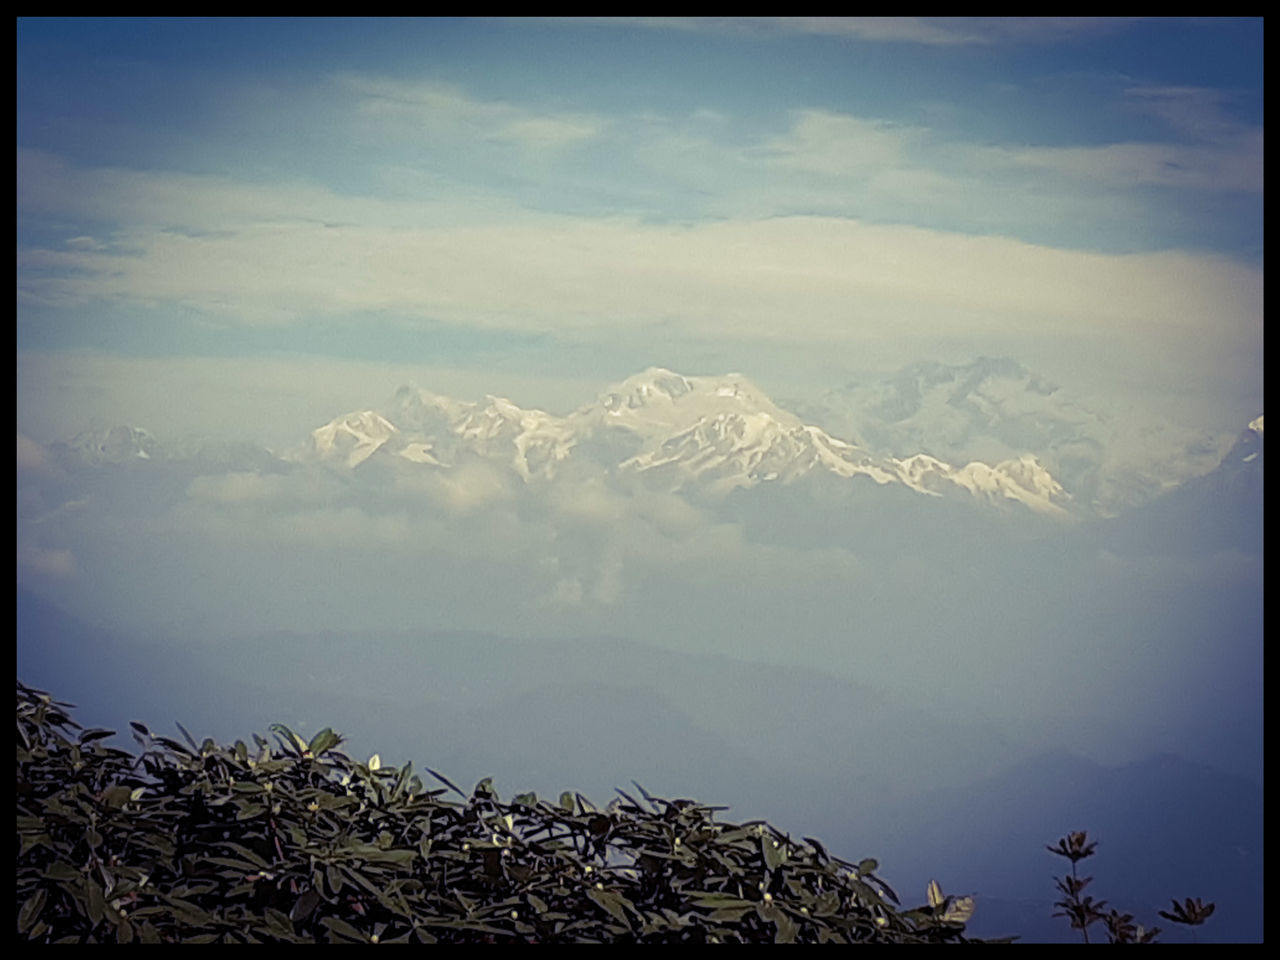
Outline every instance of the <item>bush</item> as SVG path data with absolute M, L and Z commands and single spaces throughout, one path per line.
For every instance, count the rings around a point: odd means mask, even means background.
M 623 792 L 602 810 L 577 793 L 563 793 L 555 804 L 524 793 L 504 804 L 487 779 L 466 795 L 439 773 L 425 771 L 443 786 L 428 790 L 409 764 L 400 769 L 355 761 L 337 749 L 343 738 L 326 728 L 307 742 L 283 725 L 272 726 L 279 748 L 256 734 L 252 751 L 242 740 L 227 748 L 206 739 L 200 745 L 179 725 L 186 743 L 153 734 L 142 723 L 131 723 L 141 756 L 102 745 L 113 731 L 82 728 L 62 702 L 17 683 L 18 837 L 17 905 L 19 937 L 36 942 L 555 942 L 961 942 L 973 902 L 947 897 L 931 882 L 926 905 L 905 911 L 871 858 L 855 864 L 830 855 L 811 837 L 798 842 L 764 822 L 719 823 L 714 806 Z
M 1055 879 L 1057 887 L 1063 898 L 1054 904 L 1060 909 L 1053 916 L 1067 918 L 1072 928 L 1080 930 L 1084 944 L 1089 942 L 1088 929 L 1095 924 L 1102 924 L 1106 931 L 1109 943 L 1155 943 L 1161 931 L 1159 927 L 1146 928 L 1137 923 L 1133 915 L 1113 909 L 1107 911 L 1108 902 L 1095 900 L 1092 895 L 1083 895 L 1083 891 L 1093 881 L 1092 877 L 1079 877 L 1076 864 L 1094 854 L 1098 843 L 1089 841 L 1086 831 L 1074 831 L 1059 839 L 1056 846 L 1045 846 L 1051 852 L 1071 861 L 1071 875 Z M 1203 924 L 1215 910 L 1215 903 L 1204 904 L 1200 898 L 1187 898 L 1181 905 L 1176 899 L 1172 901 L 1173 912 L 1157 911 L 1160 916 L 1170 921 L 1192 927 L 1193 941 L 1195 927 Z

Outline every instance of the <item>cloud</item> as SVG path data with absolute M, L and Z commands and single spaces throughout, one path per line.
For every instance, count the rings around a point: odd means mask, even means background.
M 232 472 L 223 474 L 198 476 L 187 487 L 186 496 L 193 501 L 227 505 L 318 503 L 330 499 L 336 491 L 334 484 L 321 476 L 294 477 L 283 475 L 266 475 L 254 472 Z
M 901 165 L 909 142 L 920 139 L 922 131 L 879 120 L 870 120 L 823 110 L 799 111 L 788 134 L 768 140 L 761 151 L 769 163 L 832 176 L 866 175 Z
M 25 474 L 32 477 L 56 475 L 57 469 L 50 460 L 47 452 L 43 446 L 18 431 L 16 435 L 16 467 L 20 478 Z
M 1212 88 L 1180 86 L 1141 85 L 1124 90 L 1125 105 L 1133 111 L 1158 117 L 1179 135 L 1200 141 L 1232 141 L 1256 132 L 1247 125 L 1230 117 L 1225 108 L 1234 99 L 1228 91 Z
M 68 579 L 75 575 L 77 568 L 76 558 L 70 550 L 43 547 L 28 543 L 19 543 L 16 556 L 17 574 L 18 581 L 22 582 L 33 576 L 41 578 Z
M 367 120 L 375 120 L 386 134 L 420 136 L 433 140 L 442 138 L 505 142 L 530 150 L 557 150 L 595 139 L 607 128 L 606 120 L 589 114 L 529 109 L 501 101 L 475 99 L 453 85 L 427 82 L 406 82 L 348 74 L 338 78 L 339 84 L 357 95 L 356 113 Z
M 637 26 L 653 29 L 708 32 L 766 36 L 777 35 L 821 36 L 869 42 L 914 44 L 937 47 L 984 45 L 999 43 L 1046 43 L 1082 35 L 1114 32 L 1128 25 L 1134 18 L 969 18 L 863 17 L 756 17 L 722 18 L 691 17 L 687 18 L 616 18 L 580 21 L 594 25 Z
M 1118 143 L 1095 147 L 1071 147 L 1033 148 L 1011 152 L 1008 157 L 1013 163 L 1036 168 L 1065 177 L 1119 187 L 1152 186 L 1208 191 L 1261 193 L 1263 189 L 1263 141 L 1261 129 L 1241 134 L 1225 144 Z
M 834 217 L 798 216 L 667 225 L 627 219 L 526 213 L 500 225 L 390 227 L 378 222 L 376 201 L 367 222 L 331 225 L 305 220 L 228 222 L 225 212 L 199 234 L 137 228 L 120 234 L 120 251 L 25 249 L 19 251 L 19 299 L 78 307 L 100 302 L 152 307 L 169 305 L 239 324 L 295 323 L 352 312 L 390 311 L 415 321 L 548 334 L 572 340 L 673 320 L 683 335 L 769 339 L 782 335 L 801 342 L 919 334 L 1025 332 L 1030 319 L 1044 332 L 1112 331 L 1117 321 L 1130 329 L 1148 331 L 1208 324 L 1256 335 L 1262 273 L 1215 258 L 1173 252 L 1111 256 L 1039 246 L 1001 237 L 981 237 Z M 1019 161 L 1080 172 L 1129 161 L 1154 170 L 1156 157 L 1103 149 L 1026 151 Z M 214 208 L 230 189 L 224 180 L 182 176 L 185 209 Z M 861 127 L 816 114 L 809 119 L 827 143 L 865 131 Z M 825 164 L 835 153 L 824 149 L 790 154 L 802 163 Z M 158 174 L 153 185 L 157 197 L 176 198 L 172 177 Z M 247 210 L 258 187 L 234 205 Z M 146 206 L 163 206 L 169 200 L 154 198 Z

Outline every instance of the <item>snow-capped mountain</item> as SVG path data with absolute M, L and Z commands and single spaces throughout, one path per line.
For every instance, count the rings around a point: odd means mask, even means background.
M 850 387 L 838 395 L 859 400 L 853 406 L 825 408 L 826 423 L 845 422 L 845 434 L 811 422 L 822 411 L 810 407 L 804 417 L 780 406 L 744 375 L 688 376 L 655 366 L 628 378 L 566 416 L 525 408 L 496 395 L 477 402 L 459 400 L 412 386 L 401 387 L 386 405 L 349 412 L 313 430 L 303 442 L 281 457 L 251 443 L 161 442 L 140 427 L 119 427 L 85 434 L 54 448 L 58 456 L 84 465 L 168 463 L 190 475 L 218 472 L 277 472 L 317 465 L 340 471 L 450 471 L 477 460 L 509 472 L 516 487 L 604 480 L 626 489 L 641 487 L 714 499 L 742 490 L 820 478 L 842 490 L 895 489 L 920 496 L 1020 510 L 1056 517 L 1111 516 L 1133 503 L 1154 502 L 1198 476 L 1197 496 L 1236 496 L 1230 491 L 1261 491 L 1263 418 L 1255 419 L 1225 456 L 1229 444 L 1184 445 L 1182 459 L 1143 459 L 1121 430 L 1012 361 L 983 359 L 962 368 L 918 363 L 887 384 Z
M 412 387 L 402 388 L 383 411 L 364 410 L 339 417 L 313 432 L 308 445 L 295 459 L 324 461 L 355 469 L 366 462 L 448 468 L 471 456 L 502 463 L 526 482 L 555 480 L 566 462 L 589 463 L 608 476 L 632 479 L 670 491 L 691 490 L 713 495 L 772 482 L 788 483 L 815 472 L 851 480 L 861 478 L 879 485 L 900 485 L 922 495 L 974 499 L 995 504 L 1019 504 L 1040 513 L 1065 515 L 1071 497 L 1033 455 L 1023 454 L 992 465 L 975 461 L 957 467 L 931 456 L 886 457 L 840 439 L 784 410 L 741 374 L 692 378 L 655 366 L 624 381 L 566 417 L 518 407 L 507 399 L 491 396 L 481 403 L 463 402 Z
M 150 460 L 162 456 L 159 442 L 150 432 L 138 427 L 121 425 L 108 428 L 82 432 L 65 445 L 65 451 L 80 460 L 94 465 L 131 463 L 140 460 Z
M 909 456 L 922 452 L 951 463 L 1001 463 L 1030 454 L 1073 494 L 1077 508 L 1108 516 L 1145 502 L 1192 478 L 1214 470 L 1231 444 L 1231 437 L 1184 434 L 1173 424 L 1135 422 L 1109 416 L 1010 359 L 985 357 L 963 365 L 922 362 L 904 368 L 892 377 L 853 382 L 825 394 L 819 403 L 797 407 L 806 418 L 839 435 L 894 456 Z
M 1264 545 L 1264 447 L 1263 418 L 1260 414 L 1239 434 L 1235 444 L 1214 470 L 1202 476 L 1195 477 L 1150 502 L 1115 519 L 1108 527 L 1114 541 L 1132 550 L 1214 550 L 1231 549 L 1260 555 Z
M 339 460 L 347 466 L 353 468 L 364 462 L 399 432 L 393 424 L 372 409 L 348 414 L 338 418 L 312 432 L 308 446 L 299 455 L 298 459 Z

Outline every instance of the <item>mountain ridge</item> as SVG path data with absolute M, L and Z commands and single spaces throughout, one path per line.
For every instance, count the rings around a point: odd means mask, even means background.
M 915 494 L 1063 519 L 1110 517 L 1150 502 L 1216 470 L 1236 453 L 1224 440 L 1184 443 L 1189 453 L 1170 469 L 1167 450 L 1148 462 L 1106 418 L 1010 358 L 979 358 L 967 366 L 917 362 L 877 385 L 851 383 L 827 394 L 861 404 L 842 419 L 832 404 L 786 409 L 741 373 L 692 376 L 654 365 L 607 388 L 563 417 L 492 394 L 479 401 L 459 400 L 412 385 L 401 386 L 386 403 L 340 414 L 279 455 L 244 444 L 163 444 L 141 427 L 122 426 L 82 433 L 68 443 L 54 445 L 60 456 L 95 466 L 201 460 L 211 468 L 261 470 L 267 458 L 283 466 L 321 465 L 345 470 L 388 469 L 452 470 L 464 462 L 484 461 L 510 471 L 525 485 L 559 482 L 566 473 L 601 476 L 617 483 L 717 498 L 737 489 L 790 482 L 817 474 L 882 487 L 898 486 Z M 1263 418 L 1258 416 L 1243 433 L 1261 445 Z M 1244 473 L 1255 472 L 1247 450 L 1236 459 Z M 844 423 L 844 431 L 830 432 L 831 423 Z
M 865 477 L 879 485 L 900 484 L 924 496 L 964 498 L 996 505 L 1018 505 L 1039 513 L 1067 517 L 1072 497 L 1030 453 L 991 465 L 975 461 L 956 466 L 923 454 L 903 459 L 880 455 L 835 437 L 782 408 L 741 374 L 695 377 L 652 366 L 604 391 L 598 398 L 563 417 L 518 406 L 505 398 L 490 395 L 483 403 L 458 401 L 412 387 L 402 387 L 381 411 L 365 410 L 342 415 L 314 431 L 309 445 L 291 454 L 294 460 L 336 462 L 353 469 L 378 456 L 433 467 L 450 467 L 465 453 L 502 461 L 526 482 L 554 480 L 563 461 L 612 449 L 627 453 L 618 460 L 595 457 L 606 473 L 633 477 L 673 492 L 696 486 L 715 496 L 739 487 L 775 482 L 787 483 L 816 470 L 846 478 Z

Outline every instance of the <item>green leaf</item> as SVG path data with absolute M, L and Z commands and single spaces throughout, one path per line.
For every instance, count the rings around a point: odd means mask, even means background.
M 367 942 L 370 938 L 345 921 L 335 917 L 322 917 L 320 923 L 329 929 L 333 935 L 331 939 L 341 942 Z
M 191 735 L 180 722 L 175 721 L 176 725 L 192 748 L 195 753 L 199 753 L 199 749 Z
M 757 903 L 727 893 L 695 890 L 685 891 L 686 895 L 697 901 L 697 906 L 702 907 L 730 908 L 754 908 Z
M 772 836 L 765 834 L 760 838 L 761 850 L 767 869 L 771 871 L 777 869 L 786 859 L 786 854 L 780 842 Z
M 276 936 L 287 940 L 296 941 L 297 937 L 290 917 L 281 911 L 272 907 L 266 907 L 265 912 L 265 918 L 268 929 Z
M 573 793 L 569 791 L 563 791 L 559 798 L 559 806 L 567 812 L 572 813 L 574 809 L 574 800 Z
M 78 870 L 73 866 L 63 861 L 56 861 L 45 870 L 43 875 L 46 879 L 57 880 L 73 880 L 79 878 L 80 874 Z
M 951 924 L 957 924 L 962 926 L 968 922 L 975 910 L 975 898 L 971 896 L 948 898 L 948 904 L 941 915 L 942 921 Z
M 47 890 L 43 887 L 36 890 L 34 894 L 25 901 L 19 911 L 17 925 L 19 933 L 24 933 L 35 923 L 44 907 L 47 899 Z
M 248 847 L 238 843 L 224 840 L 220 841 L 220 845 L 236 852 L 259 868 L 264 869 L 269 867 L 269 863 L 253 850 Z
M 326 727 L 315 735 L 306 748 L 314 755 L 317 756 L 343 742 L 343 738 L 330 728 Z
M 300 757 L 307 746 L 305 741 L 287 726 L 279 723 L 273 723 L 269 727 L 277 736 L 285 750 L 295 756 Z
M 405 764 L 400 770 L 391 793 L 391 799 L 394 800 L 398 799 L 412 774 L 412 763 L 410 762 Z
M 774 903 L 758 904 L 757 909 L 758 915 L 767 922 L 772 922 L 775 927 L 774 943 L 789 943 L 794 942 L 797 932 L 797 928 L 793 920 L 781 909 Z
M 180 898 L 168 895 L 162 892 L 160 895 L 164 902 L 168 904 L 174 915 L 179 921 L 201 927 L 209 923 L 212 918 L 206 911 L 196 904 Z
M 872 858 L 866 858 L 859 862 L 857 866 L 857 872 L 861 875 L 865 875 L 873 872 L 878 869 L 879 865 L 878 861 Z
M 708 921 L 720 923 L 718 922 L 736 923 L 740 921 L 745 914 L 749 912 L 754 908 L 755 904 L 751 904 L 743 907 L 726 907 L 717 909 L 708 915 Z
M 103 803 L 108 807 L 114 809 L 121 809 L 130 799 L 133 791 L 127 786 L 120 784 L 116 784 L 103 791 L 102 798 Z
M 336 865 L 331 863 L 326 866 L 325 871 L 327 882 L 332 893 L 335 897 L 343 890 L 343 879 L 342 872 Z
M 931 879 L 927 886 L 927 896 L 929 907 L 936 909 L 943 905 L 944 901 L 944 896 L 939 885 L 936 880 Z
M 460 796 L 465 798 L 467 795 L 462 792 L 455 784 L 439 773 L 429 768 L 425 768 L 428 773 L 444 784 Z
M 610 890 L 597 890 L 592 888 L 587 890 L 587 894 L 590 899 L 607 911 L 626 927 L 630 925 L 623 907 L 623 898 L 618 894 Z

